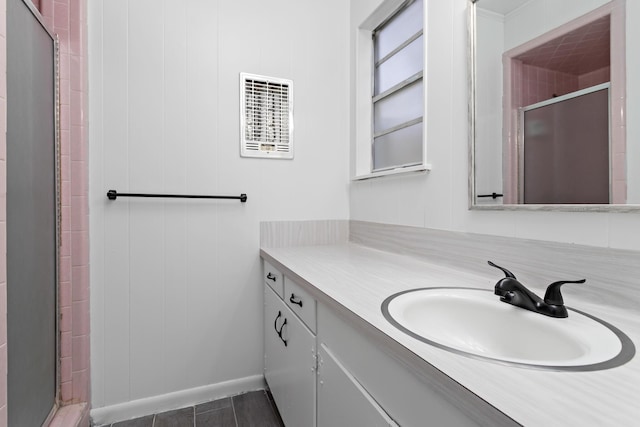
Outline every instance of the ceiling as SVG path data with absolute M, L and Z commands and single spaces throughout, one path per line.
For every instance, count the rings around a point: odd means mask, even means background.
M 610 17 L 606 16 L 537 47 L 517 57 L 526 64 L 575 75 L 580 75 L 603 68 L 610 65 Z
M 518 8 L 530 0 L 477 0 L 476 5 L 479 8 L 497 13 L 503 15 L 507 14 Z

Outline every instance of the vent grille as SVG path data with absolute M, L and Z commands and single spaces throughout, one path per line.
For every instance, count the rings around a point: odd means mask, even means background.
M 293 159 L 293 130 L 292 81 L 284 79 L 241 73 L 240 92 L 241 100 L 241 156 L 246 157 L 281 158 Z

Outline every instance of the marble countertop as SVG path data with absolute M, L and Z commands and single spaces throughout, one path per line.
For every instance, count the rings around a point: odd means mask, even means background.
M 587 426 L 598 425 L 627 426 L 640 424 L 640 356 L 636 357 L 623 366 L 595 372 L 562 372 L 507 366 L 474 359 L 442 350 L 408 336 L 387 322 L 380 309 L 382 303 L 388 296 L 401 291 L 425 287 L 474 287 L 492 289 L 496 281 L 496 271 L 488 271 L 487 276 L 439 265 L 426 260 L 391 253 L 355 244 L 349 243 L 338 245 L 312 246 L 261 249 L 261 255 L 305 287 L 321 301 L 337 304 L 358 316 L 393 340 L 471 391 L 520 424 L 530 426 Z M 600 305 L 597 301 L 564 297 L 567 306 L 587 312 L 612 324 L 626 333 L 639 349 L 640 337 L 640 316 L 637 310 L 621 309 L 611 305 Z M 545 289 L 531 289 L 540 295 Z

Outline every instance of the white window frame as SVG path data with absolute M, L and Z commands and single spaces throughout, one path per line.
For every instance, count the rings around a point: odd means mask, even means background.
M 423 93 L 424 111 L 422 124 L 423 128 L 423 157 L 420 164 L 406 167 L 399 167 L 373 172 L 373 154 L 372 150 L 373 138 L 373 111 L 372 94 L 374 65 L 373 50 L 373 31 L 405 5 L 406 0 L 385 0 L 356 30 L 355 43 L 354 110 L 355 131 L 354 136 L 354 160 L 352 164 L 352 180 L 360 180 L 392 175 L 414 172 L 422 172 L 431 170 L 431 166 L 427 161 L 426 127 L 427 107 L 426 99 L 427 87 L 426 51 L 424 56 L 425 60 L 423 67 Z M 427 34 L 426 25 L 427 1 L 425 0 L 423 22 L 423 33 L 426 47 Z

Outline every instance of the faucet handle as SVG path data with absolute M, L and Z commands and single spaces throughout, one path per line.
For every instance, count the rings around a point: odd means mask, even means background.
M 510 278 L 516 279 L 515 275 L 505 268 L 502 267 L 497 265 L 490 261 L 488 261 L 488 264 L 493 267 L 497 268 L 503 271 L 505 275 L 505 277 Z
M 564 284 L 569 283 L 584 283 L 586 282 L 585 278 L 580 280 L 572 281 L 559 281 L 551 283 L 547 288 L 544 298 L 544 303 L 551 305 L 556 305 L 560 306 L 564 304 L 563 298 L 559 288 Z

